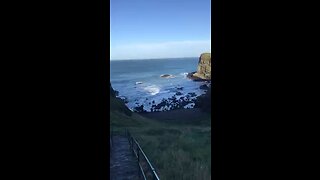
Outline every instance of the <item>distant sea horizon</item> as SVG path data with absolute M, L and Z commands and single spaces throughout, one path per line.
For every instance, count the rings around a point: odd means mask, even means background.
M 137 59 L 110 59 L 110 61 L 120 61 L 135 60 L 133 61 L 138 60 L 161 60 L 176 59 L 183 59 L 196 58 L 200 58 L 198 57 L 194 56 L 196 57 L 177 57 L 163 58 L 143 58 L 139 59 L 141 58 Z

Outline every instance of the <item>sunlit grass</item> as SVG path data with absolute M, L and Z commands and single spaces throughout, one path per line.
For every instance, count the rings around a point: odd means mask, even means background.
M 135 113 L 131 116 L 127 116 L 120 112 L 116 112 L 112 111 L 110 116 L 111 120 L 110 123 L 112 131 L 123 132 L 127 128 L 138 141 L 152 163 L 155 167 L 160 178 L 168 180 L 173 179 L 183 179 L 187 180 L 196 179 L 202 180 L 211 178 L 211 128 L 210 115 L 205 115 L 197 121 L 192 121 L 192 123 L 176 123 L 162 122 L 145 118 Z

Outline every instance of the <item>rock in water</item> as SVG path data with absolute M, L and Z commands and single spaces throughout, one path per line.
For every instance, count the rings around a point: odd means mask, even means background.
M 191 73 L 187 76 L 190 78 L 194 80 L 211 80 L 211 53 L 202 53 L 199 59 L 197 71 L 195 73 Z
M 160 75 L 160 77 L 165 78 L 174 78 L 174 76 L 169 74 L 162 74 L 164 75 Z
M 204 90 L 208 90 L 210 88 L 208 86 L 204 84 L 205 85 L 201 85 L 200 88 L 200 89 Z

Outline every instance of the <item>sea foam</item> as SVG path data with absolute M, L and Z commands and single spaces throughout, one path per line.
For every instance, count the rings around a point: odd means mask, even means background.
M 149 94 L 154 95 L 158 94 L 160 92 L 160 88 L 158 86 L 154 85 L 151 85 L 146 87 L 143 89 L 149 93 Z
M 188 73 L 186 72 L 181 73 L 179 74 L 182 75 L 185 79 L 187 77 Z

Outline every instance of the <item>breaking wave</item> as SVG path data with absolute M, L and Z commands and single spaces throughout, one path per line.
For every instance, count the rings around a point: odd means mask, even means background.
M 160 88 L 159 87 L 155 85 L 150 85 L 152 86 L 148 86 L 143 89 L 152 95 L 155 95 L 159 93 L 160 92 Z
M 190 73 L 184 72 L 179 74 L 182 76 L 183 76 L 184 79 L 186 79 L 188 74 Z

